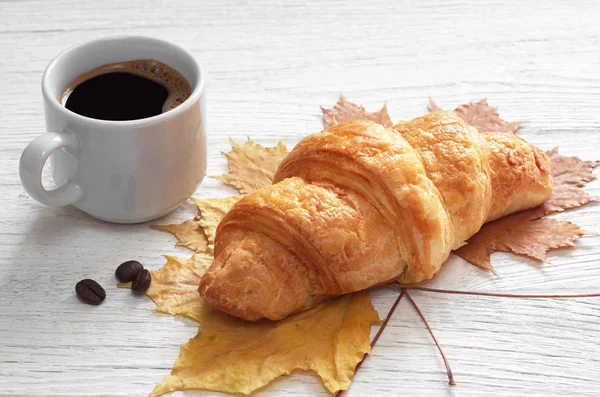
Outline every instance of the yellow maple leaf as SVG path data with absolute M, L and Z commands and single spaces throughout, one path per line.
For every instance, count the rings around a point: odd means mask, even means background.
M 199 322 L 200 326 L 197 336 L 181 347 L 180 356 L 174 366 L 171 375 L 165 377 L 155 388 L 149 396 L 158 396 L 175 390 L 206 389 L 234 393 L 248 394 L 277 378 L 297 370 L 313 371 L 321 377 L 327 389 L 332 392 L 348 389 L 356 366 L 370 349 L 370 328 L 379 318 L 371 303 L 369 293 L 364 291 L 348 295 L 323 303 L 317 307 L 276 322 L 267 321 L 249 322 L 228 315 L 213 308 L 200 297 L 198 290 L 201 278 L 213 260 L 212 253 L 196 254 L 189 259 L 167 256 L 167 262 L 161 269 L 152 271 L 152 283 L 146 294 L 157 304 L 156 311 L 174 315 L 181 315 Z M 225 214 L 242 196 L 212 199 L 192 199 L 199 209 L 200 219 L 195 219 L 202 229 L 208 241 L 208 246 L 212 249 L 217 225 Z M 187 241 L 186 233 L 196 233 L 195 228 L 185 228 L 179 225 L 160 228 L 172 232 L 182 241 Z
M 161 269 L 157 270 L 151 271 L 152 282 L 146 293 L 154 302 L 157 306 L 155 311 L 174 315 L 181 315 L 200 322 L 204 316 L 204 312 L 209 309 L 208 305 L 201 299 L 198 291 L 198 287 L 203 274 L 213 261 L 213 256 L 209 254 L 196 254 L 190 258 L 183 258 L 171 256 L 166 256 L 167 262 Z
M 208 240 L 201 226 L 200 226 L 198 217 L 187 220 L 180 224 L 156 225 L 149 226 L 154 229 L 168 232 L 174 234 L 178 241 L 176 245 L 185 247 L 197 252 L 205 252 L 208 247 Z
M 296 370 L 313 371 L 320 376 L 327 389 L 332 393 L 349 387 L 356 365 L 370 350 L 369 336 L 371 324 L 380 321 L 371 303 L 368 292 L 362 291 L 354 294 L 346 295 L 320 305 L 312 310 L 294 315 L 278 322 L 263 321 L 251 323 L 205 307 L 194 307 L 201 325 L 198 334 L 186 344 L 182 345 L 180 355 L 173 368 L 171 375 L 167 376 L 155 388 L 149 396 L 156 397 L 168 392 L 182 390 L 205 389 L 224 392 L 249 394 L 280 376 L 288 374 Z
M 201 226 L 208 241 L 208 251 L 211 252 L 214 250 L 214 243 L 218 224 L 223 217 L 236 202 L 240 200 L 243 196 L 230 196 L 232 197 L 203 199 L 191 198 L 191 199 L 198 208 L 201 215 L 200 216 L 199 225 Z
M 155 388 L 149 396 L 158 396 L 168 392 L 179 390 L 201 389 L 248 394 L 278 377 L 297 370 L 314 371 L 322 378 L 325 385 L 331 392 L 349 388 L 356 364 L 370 351 L 370 325 L 380 321 L 370 301 L 369 293 L 364 291 L 348 295 L 326 302 L 311 310 L 294 315 L 277 322 L 268 321 L 248 322 L 216 310 L 202 300 L 197 290 L 201 278 L 212 259 L 211 255 L 197 254 L 189 259 L 167 256 L 167 262 L 161 269 L 152 271 L 152 283 L 146 294 L 157 304 L 156 311 L 176 315 L 181 315 L 199 322 L 200 326 L 197 336 L 181 347 L 180 355 L 170 375 L 165 377 Z
M 289 153 L 282 140 L 274 147 L 265 147 L 255 143 L 250 138 L 243 146 L 231 139 L 232 151 L 224 154 L 227 158 L 230 170 L 229 174 L 213 177 L 236 188 L 242 193 L 248 193 L 271 184 L 274 174 L 282 159 Z M 233 204 L 243 196 L 232 196 L 234 197 L 206 199 L 190 198 L 199 207 L 199 213 L 196 218 L 187 220 L 180 224 L 152 225 L 151 228 L 172 233 L 178 240 L 177 245 L 188 248 L 198 253 L 213 251 L 216 228 L 218 222 L 213 219 L 220 220 Z
M 151 228 L 171 233 L 176 237 L 178 241 L 176 245 L 186 247 L 197 253 L 213 252 L 216 229 L 219 222 L 225 214 L 242 196 L 230 196 L 232 197 L 203 199 L 195 198 L 190 198 L 198 208 L 199 212 L 198 216 L 179 224 L 157 225 L 151 225 Z
M 242 194 L 246 194 L 271 184 L 276 170 L 288 151 L 282 139 L 276 147 L 265 147 L 255 143 L 248 137 L 248 141 L 242 145 L 230 138 L 232 149 L 231 151 L 223 154 L 227 157 L 230 173 L 212 177 L 219 180 L 226 184 L 235 188 Z

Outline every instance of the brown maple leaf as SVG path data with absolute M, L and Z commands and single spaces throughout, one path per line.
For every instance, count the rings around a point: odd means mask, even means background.
M 591 196 L 581 188 L 595 177 L 592 172 L 595 167 L 599 165 L 600 161 L 583 161 L 579 158 L 560 155 L 557 148 L 547 152 L 551 159 L 551 166 L 554 185 L 553 192 L 550 198 L 539 207 L 503 218 L 485 225 L 473 236 L 468 240 L 466 245 L 455 251 L 457 255 L 473 264 L 497 274 L 490 261 L 490 254 L 496 251 L 511 252 L 529 257 L 541 261 L 545 260 L 547 252 L 553 249 L 562 248 L 573 246 L 575 241 L 586 233 L 577 226 L 567 221 L 545 218 L 546 215 L 578 207 L 591 201 Z
M 480 101 L 475 103 L 471 102 L 459 106 L 453 111 L 468 124 L 476 128 L 481 132 L 498 132 L 515 133 L 520 126 L 525 121 L 507 122 L 500 118 L 497 109 L 488 105 L 487 100 L 485 98 Z M 432 98 L 429 98 L 428 112 L 434 112 L 443 110 L 434 102 Z
M 393 124 L 388 113 L 386 103 L 378 112 L 367 112 L 365 108 L 348 101 L 341 93 L 337 104 L 332 109 L 328 109 L 321 107 L 323 114 L 323 119 L 324 127 L 327 128 L 341 123 L 358 119 L 363 119 L 373 121 L 382 125 L 385 127 L 389 127 Z
M 232 148 L 231 152 L 223 153 L 227 158 L 230 171 L 228 174 L 213 177 L 236 189 L 243 194 L 250 193 L 260 188 L 268 186 L 272 183 L 273 176 L 279 165 L 288 152 L 285 144 L 281 140 L 276 147 L 267 147 L 254 143 L 249 137 L 247 142 L 242 145 L 230 138 Z
M 438 106 L 430 96 L 429 99 L 428 112 L 432 113 L 433 112 L 443 111 L 443 109 Z
M 541 206 L 541 210 L 546 214 L 561 212 L 565 210 L 579 207 L 592 201 L 591 196 L 584 190 L 576 186 L 565 184 L 555 185 L 551 197 Z
M 579 187 L 583 187 L 589 182 L 595 179 L 596 177 L 593 173 L 593 169 L 599 165 L 600 165 L 600 161 L 584 161 L 576 157 L 563 156 L 558 153 L 558 148 L 554 148 L 546 153 L 552 160 L 551 168 L 551 172 L 555 183 L 573 185 Z
M 576 157 L 572 157 L 564 156 L 558 153 L 558 147 L 547 152 L 551 160 L 551 171 L 554 183 L 554 187 L 552 195 L 542 206 L 545 214 L 562 211 L 578 207 L 592 201 L 591 196 L 581 188 L 596 177 L 593 174 L 593 169 L 599 165 L 600 161 L 584 161 Z
M 497 251 L 511 252 L 545 262 L 546 255 L 549 250 L 574 246 L 574 242 L 586 233 L 571 222 L 544 217 L 540 218 L 532 217 L 536 210 L 511 215 L 485 225 L 473 236 L 469 239 L 467 244 L 454 252 L 464 259 L 478 266 L 497 274 L 490 261 L 490 254 Z

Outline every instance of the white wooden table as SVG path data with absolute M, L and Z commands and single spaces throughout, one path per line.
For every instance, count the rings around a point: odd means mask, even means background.
M 319 105 L 332 106 L 340 93 L 375 110 L 385 101 L 394 120 L 422 115 L 429 94 L 446 108 L 487 96 L 507 120 L 528 119 L 520 134 L 544 149 L 559 145 L 563 153 L 589 159 L 600 159 L 600 5 L 593 1 L 414 1 L 410 2 L 315 0 L 295 2 L 217 1 L 40 1 L 0 0 L 0 396 L 144 396 L 169 372 L 182 344 L 195 334 L 196 323 L 151 312 L 152 302 L 113 288 L 115 266 L 127 259 L 138 259 L 152 269 L 162 266 L 162 254 L 189 255 L 186 250 L 175 248 L 173 236 L 149 229 L 147 224 L 124 226 L 99 222 L 72 208 L 47 208 L 27 196 L 18 179 L 18 161 L 25 144 L 45 130 L 39 81 L 46 65 L 59 51 L 79 41 L 115 34 L 151 35 L 175 42 L 189 49 L 202 64 L 209 78 L 209 174 L 221 174 L 227 165 L 220 151 L 229 149 L 228 136 L 243 140 L 247 135 L 269 146 L 284 136 L 291 147 L 300 136 L 321 129 Z M 600 299 L 554 300 L 515 300 L 416 293 L 412 295 L 425 313 L 450 359 L 458 385 L 448 388 L 443 364 L 424 326 L 404 299 L 381 339 L 357 375 L 347 396 L 598 396 L 600 392 Z M 575 249 L 552 253 L 544 266 L 509 254 L 494 254 L 493 262 L 503 278 L 498 279 L 453 257 L 433 284 L 444 288 L 531 292 L 587 292 L 600 290 L 600 237 L 584 237 Z M 300 373 L 273 382 L 260 396 L 328 396 L 314 375 Z M 73 293 L 77 280 L 93 277 L 106 287 L 108 297 L 100 307 L 80 304 Z M 561 216 L 599 233 L 600 205 L 592 205 Z M 207 178 L 196 194 L 201 197 L 224 196 L 234 192 Z M 394 288 L 374 292 L 375 306 L 385 315 L 397 293 Z M 158 223 L 175 223 L 194 215 L 190 206 L 183 206 Z M 590 183 L 588 191 L 600 197 L 600 182 Z M 216 393 L 175 393 L 179 396 L 212 395 Z

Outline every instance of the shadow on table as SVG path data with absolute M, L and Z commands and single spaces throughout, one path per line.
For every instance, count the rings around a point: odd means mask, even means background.
M 123 260 L 135 258 L 152 258 L 155 263 L 160 256 L 152 249 L 156 237 L 146 233 L 150 233 L 149 222 L 145 223 L 126 225 L 115 224 L 96 219 L 74 207 L 47 207 L 29 200 L 23 200 L 14 208 L 10 208 L 9 212 L 15 213 L 3 228 L 3 232 L 7 235 L 4 239 L 0 269 L 0 285 L 4 286 L 9 299 L 18 299 L 18 294 L 22 297 L 36 295 L 33 290 L 53 292 L 49 290 L 49 286 L 64 287 L 71 282 L 80 278 L 99 277 L 98 282 L 114 282 L 114 268 Z M 152 222 L 163 223 L 176 222 L 171 214 Z M 165 248 L 169 241 L 165 237 Z M 106 272 L 109 267 L 112 271 Z

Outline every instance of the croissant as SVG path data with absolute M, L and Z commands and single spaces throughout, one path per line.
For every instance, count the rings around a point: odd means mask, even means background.
M 249 194 L 236 203 L 218 225 L 215 242 L 215 259 L 201 281 L 199 293 L 211 305 L 234 316 L 249 320 L 265 318 L 276 320 L 313 306 L 326 299 L 395 280 L 405 284 L 422 282 L 434 276 L 453 249 L 457 249 L 485 223 L 514 212 L 538 206 L 550 196 L 552 189 L 549 159 L 545 153 L 517 136 L 501 133 L 480 133 L 451 112 L 437 112 L 387 128 L 368 121 L 359 120 L 337 125 L 302 139 L 279 166 L 272 185 Z

